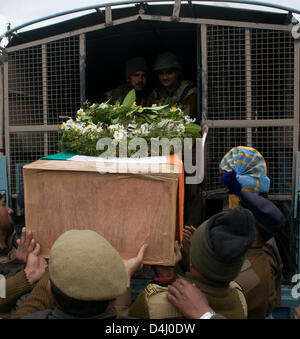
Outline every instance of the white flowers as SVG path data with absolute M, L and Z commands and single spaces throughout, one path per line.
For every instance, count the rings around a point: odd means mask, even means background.
M 178 125 L 177 123 L 176 130 L 178 133 L 184 133 L 185 131 L 185 126 L 181 123 L 179 123 Z
M 195 122 L 196 120 L 196 118 L 193 118 L 193 119 L 186 115 L 185 114 L 184 119 L 186 124 L 190 124 Z
M 137 106 L 135 102 L 131 106 L 111 105 L 106 102 L 100 104 L 96 103 L 90 105 L 87 103 L 86 109 L 80 108 L 76 113 L 76 117 L 68 120 L 61 125 L 63 132 L 64 147 L 68 149 L 83 152 L 83 150 L 88 153 L 97 154 L 96 150 L 92 151 L 92 145 L 100 139 L 109 138 L 116 146 L 123 147 L 122 144 L 127 143 L 127 139 L 143 138 L 148 143 L 154 138 L 183 138 L 185 133 L 192 133 L 194 127 L 187 126 L 196 120 L 186 116 L 180 108 L 173 106 L 171 107 L 167 105 L 163 106 L 152 105 L 152 107 L 144 108 Z M 134 108 L 135 106 L 139 109 Z
M 103 132 L 103 128 L 101 124 L 96 125 L 90 122 L 86 123 L 81 123 L 79 119 L 75 121 L 71 119 L 68 120 L 68 121 L 62 124 L 61 129 L 65 131 L 72 131 L 72 130 L 78 134 L 84 136 L 84 135 L 90 137 L 88 138 L 94 139 L 98 137 Z
M 128 133 L 124 130 L 119 130 L 115 131 L 113 136 L 115 145 L 119 144 L 127 134 Z

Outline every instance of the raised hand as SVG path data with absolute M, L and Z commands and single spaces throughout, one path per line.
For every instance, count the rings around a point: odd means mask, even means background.
M 16 253 L 16 258 L 20 261 L 26 264 L 29 253 L 31 253 L 34 249 L 36 245 L 36 243 L 34 239 L 33 240 L 33 235 L 31 231 L 26 231 L 26 227 L 23 227 L 22 230 L 21 238 L 17 240 L 18 247 Z
M 28 281 L 31 285 L 38 281 L 41 278 L 45 271 L 47 267 L 47 263 L 45 259 L 40 256 L 39 257 L 40 251 L 40 246 L 37 242 L 36 245 L 33 251 L 28 255 L 27 262 L 26 266 L 24 270 Z

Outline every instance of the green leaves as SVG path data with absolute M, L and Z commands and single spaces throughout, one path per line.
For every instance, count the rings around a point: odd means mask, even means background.
M 122 106 L 124 106 L 128 108 L 131 108 L 135 102 L 136 100 L 136 93 L 134 89 L 130 91 L 126 96 L 123 101 Z
M 129 142 L 131 139 L 142 138 L 147 142 L 149 149 L 149 156 L 151 153 L 151 144 L 154 139 L 161 140 L 162 138 L 171 139 L 176 138 L 184 142 L 184 138 L 201 138 L 201 128 L 198 124 L 191 123 L 195 120 L 188 118 L 181 109 L 173 105 L 167 105 L 147 107 L 136 105 L 136 94 L 133 89 L 126 96 L 122 103 L 117 102 L 115 105 L 111 105 L 108 101 L 100 104 L 96 103 L 90 105 L 87 101 L 85 104 L 85 109 L 78 109 L 75 120 L 70 119 L 62 125 L 63 134 L 60 143 L 60 149 L 64 151 L 71 151 L 80 154 L 95 156 L 101 155 L 102 151 L 98 151 L 96 148 L 97 141 L 102 138 L 110 138 L 118 149 L 120 143 L 125 139 Z M 128 154 L 133 151 L 128 150 Z
M 187 124 L 183 125 L 185 126 L 185 132 L 188 133 L 192 133 L 192 134 L 196 133 L 200 133 L 201 131 L 201 127 L 199 125 L 191 123 L 192 124 Z

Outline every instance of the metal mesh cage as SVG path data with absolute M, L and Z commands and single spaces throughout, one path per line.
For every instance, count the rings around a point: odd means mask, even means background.
M 293 127 L 267 127 L 263 128 L 258 128 L 252 129 L 252 138 L 253 142 L 252 147 L 260 151 L 266 162 L 268 171 L 268 175 L 271 180 L 270 189 L 269 193 L 272 195 L 288 195 L 292 194 L 293 186 Z
M 214 120 L 219 119 L 223 120 L 246 119 L 246 87 L 245 76 L 246 72 L 245 35 L 245 29 L 239 28 L 220 26 L 210 26 L 207 27 L 207 53 L 208 75 L 208 94 L 207 101 L 208 105 L 207 120 Z
M 220 179 L 219 164 L 221 159 L 232 147 L 241 146 L 251 146 L 258 150 L 265 157 L 271 182 L 269 195 L 292 195 L 293 189 L 293 156 L 294 138 L 298 137 L 294 131 L 294 78 L 295 67 L 294 42 L 290 32 L 256 29 L 243 29 L 208 25 L 207 30 L 207 73 L 208 77 L 207 90 L 207 110 L 205 118 L 209 121 L 215 121 L 209 133 L 206 184 L 208 190 L 219 190 L 222 186 Z M 257 128 L 252 127 L 255 120 Z M 217 120 L 223 120 L 218 126 Z M 285 119 L 291 119 L 288 124 Z M 261 126 L 256 121 L 261 120 Z M 264 120 L 268 120 L 267 125 Z
M 206 185 L 209 190 L 215 190 L 219 189 L 223 187 L 221 183 L 221 178 L 219 166 L 221 160 L 226 153 L 232 148 L 238 145 L 242 146 L 246 146 L 247 142 L 247 130 L 242 128 L 214 128 L 209 131 L 207 143 L 208 146 L 207 151 L 208 162 L 207 167 L 208 170 L 206 174 Z
M 257 30 L 255 29 L 251 31 L 251 57 L 252 79 L 252 119 L 286 119 L 294 117 L 294 42 L 289 32 Z
M 43 123 L 43 97 L 42 74 L 42 57 L 41 46 L 38 46 L 14 52 L 14 53 L 9 54 L 9 66 L 8 70 L 9 74 L 8 81 L 9 105 L 9 122 L 10 126 L 23 125 L 38 125 Z
M 22 184 L 22 165 L 34 161 L 45 155 L 57 153 L 58 149 L 59 133 L 53 125 L 59 125 L 68 117 L 74 117 L 76 112 L 80 107 L 80 44 L 78 35 L 34 47 L 23 49 L 8 54 L 8 128 L 10 129 L 7 148 L 10 155 L 10 188 L 12 194 L 18 193 L 18 190 Z
M 37 160 L 42 157 L 48 154 L 54 154 L 58 152 L 58 145 L 60 134 L 59 132 L 24 132 L 20 133 L 10 133 L 10 143 L 11 151 L 10 155 L 11 177 L 11 190 L 12 194 L 18 193 L 20 188 L 23 184 L 23 178 L 22 167 L 26 164 L 30 163 Z
M 60 124 L 66 116 L 74 117 L 75 113 L 80 107 L 80 72 L 79 37 L 73 37 L 52 42 L 47 44 L 47 122 L 50 124 Z

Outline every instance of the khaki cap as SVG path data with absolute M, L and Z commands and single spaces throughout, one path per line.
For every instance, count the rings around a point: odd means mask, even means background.
M 110 243 L 96 232 L 89 230 L 71 230 L 62 234 L 55 242 L 50 252 L 49 267 L 49 272 L 50 278 L 56 287 L 69 297 L 79 300 L 89 301 L 94 300 L 111 300 L 121 295 L 126 291 L 127 285 L 127 275 L 123 261 L 118 252 L 112 247 Z

